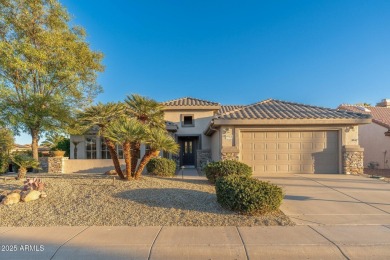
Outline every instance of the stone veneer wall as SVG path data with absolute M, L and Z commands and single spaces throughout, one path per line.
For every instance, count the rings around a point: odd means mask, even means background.
M 39 160 L 41 170 L 38 171 L 46 173 L 48 172 L 48 161 L 49 157 L 40 157 L 39 159 L 38 157 L 38 162 Z
M 346 174 L 363 174 L 364 172 L 364 166 L 363 162 L 364 154 L 364 149 L 357 145 L 347 145 L 343 147 L 343 173 Z
M 237 152 L 221 152 L 221 158 L 222 162 L 224 160 L 239 160 L 239 156 Z
M 51 173 L 63 173 L 64 160 L 66 160 L 69 158 L 65 157 L 49 157 L 48 160 L 48 172 Z
M 212 161 L 211 152 L 211 150 L 197 150 L 197 168 L 200 170 L 204 169 L 203 168 L 207 163 Z

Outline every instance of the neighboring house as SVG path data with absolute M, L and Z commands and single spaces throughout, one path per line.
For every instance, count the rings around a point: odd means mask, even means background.
M 246 106 L 225 106 L 218 103 L 187 97 L 179 99 L 163 102 L 167 129 L 180 145 L 180 152 L 177 157 L 164 154 L 163 156 L 175 159 L 180 166 L 190 166 L 200 168 L 208 162 L 229 159 L 239 160 L 251 166 L 256 176 L 265 173 L 353 173 L 362 172 L 363 149 L 359 148 L 358 135 L 358 125 L 371 123 L 370 115 L 349 112 L 270 99 Z M 105 164 L 109 165 L 109 153 L 100 138 L 93 131 L 90 135 L 82 136 L 71 136 L 71 159 L 75 158 L 72 152 L 77 142 L 77 157 L 81 164 L 86 164 L 91 168 L 94 164 L 98 168 Z M 87 159 L 101 159 L 99 160 L 85 160 Z M 118 150 L 121 155 L 120 146 Z
M 13 148 L 10 152 L 32 152 L 31 144 L 19 145 L 21 144 L 15 144 Z M 50 150 L 50 148 L 45 146 L 39 146 L 38 148 L 38 152 L 42 155 L 40 156 L 49 156 Z
M 370 163 L 378 166 L 377 167 L 381 169 L 390 168 L 389 158 L 390 160 L 390 99 L 384 99 L 374 107 L 368 106 L 364 107 L 355 105 L 340 105 L 338 109 L 340 109 L 370 115 L 372 116 L 372 123 L 359 126 L 359 143 L 365 149 L 364 158 L 364 167 L 368 167 Z

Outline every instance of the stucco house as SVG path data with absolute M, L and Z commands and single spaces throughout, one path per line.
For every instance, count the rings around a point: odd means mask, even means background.
M 189 97 L 177 99 L 163 102 L 167 129 L 180 145 L 180 152 L 178 156 L 162 154 L 162 156 L 175 159 L 180 166 L 200 168 L 208 162 L 229 159 L 239 160 L 251 166 L 256 176 L 266 173 L 347 173 L 362 172 L 363 150 L 359 145 L 358 126 L 371 123 L 370 115 L 269 99 L 250 105 L 222 105 L 218 103 Z M 102 169 L 111 165 L 107 149 L 99 136 L 94 131 L 84 136 L 71 136 L 71 155 L 70 160 L 73 166 L 65 167 L 65 172 L 90 171 L 94 169 Z M 141 151 L 141 156 L 145 149 L 144 147 Z M 120 146 L 118 153 L 121 154 Z
M 368 167 L 370 163 L 375 165 L 380 169 L 390 169 L 390 163 L 389 161 L 390 157 L 390 99 L 384 99 L 375 106 L 368 106 L 364 107 L 355 105 L 348 105 L 344 104 L 339 106 L 339 109 L 370 115 L 372 116 L 372 120 L 371 124 L 359 125 L 359 143 L 365 149 L 364 163 L 364 167 Z

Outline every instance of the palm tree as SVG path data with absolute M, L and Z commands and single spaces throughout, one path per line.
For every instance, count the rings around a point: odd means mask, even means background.
M 113 120 L 123 115 L 125 107 L 120 103 L 111 103 L 103 104 L 99 102 L 98 104 L 89 107 L 85 109 L 85 111 L 79 114 L 78 118 L 81 125 L 90 128 L 94 126 L 99 126 L 99 134 L 103 137 L 107 147 L 108 147 L 109 151 L 111 157 L 116 171 L 121 179 L 126 179 L 122 172 L 118 156 L 116 149 L 115 142 L 106 136 L 106 130 L 110 125 Z
M 58 133 L 49 133 L 45 135 L 46 139 L 41 143 L 41 145 L 46 146 L 52 148 L 56 147 L 58 144 L 59 143 L 65 139 L 65 136 Z
M 132 94 L 131 96 L 127 96 L 125 103 L 127 106 L 126 113 L 140 121 L 143 124 L 149 127 L 165 129 L 165 125 L 163 107 L 161 104 L 152 99 L 138 95 L 139 94 Z M 131 143 L 132 160 L 132 172 L 134 172 L 136 167 L 137 161 L 138 160 L 136 155 L 139 154 L 141 143 L 142 142 L 136 141 Z
M 106 129 L 105 133 L 108 138 L 118 143 L 122 144 L 125 159 L 126 169 L 126 176 L 128 180 L 132 179 L 134 176 L 132 169 L 132 155 L 130 150 L 130 146 L 131 142 L 136 142 L 134 141 L 140 142 L 144 141 L 146 136 L 146 127 L 135 118 L 130 118 L 123 116 L 112 122 Z
M 177 154 L 179 150 L 179 146 L 171 136 L 164 130 L 156 128 L 153 128 L 149 131 L 146 143 L 149 145 L 149 149 L 142 158 L 140 163 L 135 173 L 135 179 L 139 179 L 144 169 L 147 164 L 153 157 L 157 157 L 161 150 L 162 151 Z
M 41 169 L 39 167 L 40 163 L 31 156 L 27 154 L 19 153 L 18 153 L 11 156 L 11 160 L 14 161 L 12 162 L 19 166 L 17 179 L 21 180 L 26 178 L 27 170 L 28 168 L 39 169 Z

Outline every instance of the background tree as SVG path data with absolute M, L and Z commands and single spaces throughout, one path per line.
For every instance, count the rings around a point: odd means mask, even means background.
M 69 27 L 69 13 L 55 0 L 0 0 L 0 103 L 1 117 L 14 127 L 15 132 L 21 131 L 31 133 L 33 157 L 38 159 L 38 141 L 43 132 L 63 129 L 71 121 L 75 108 L 80 108 L 90 103 L 101 90 L 96 81 L 97 73 L 104 70 L 101 64 L 102 53 L 91 51 L 85 40 L 86 35 L 84 30 L 79 27 Z
M 12 131 L 6 128 L 0 128 L 0 173 L 5 173 L 8 169 L 11 149 L 14 147 L 14 137 Z
M 41 145 L 46 146 L 51 148 L 55 148 L 58 144 L 66 138 L 65 136 L 59 133 L 55 132 L 50 132 L 52 133 L 46 133 L 45 138 L 45 139 L 41 144 Z

